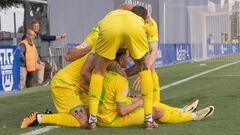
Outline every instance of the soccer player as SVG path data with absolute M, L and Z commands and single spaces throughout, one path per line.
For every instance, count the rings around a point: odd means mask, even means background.
M 128 80 L 124 77 L 117 73 L 112 71 L 107 71 L 104 78 L 103 85 L 103 89 L 101 98 L 100 103 L 98 115 L 98 125 L 102 126 L 111 127 L 121 127 L 133 125 L 140 125 L 144 123 L 144 118 L 143 120 L 144 113 L 144 109 L 142 108 L 143 104 L 142 98 L 132 98 L 128 97 Z M 153 113 L 153 118 L 158 121 L 162 123 L 179 123 L 191 121 L 198 121 L 206 118 L 212 115 L 214 111 L 214 107 L 210 106 L 196 112 L 192 113 L 188 112 L 182 113 L 177 110 L 176 111 L 162 110 L 160 103 L 155 105 L 154 104 Z M 122 68 L 126 68 L 129 59 L 129 55 L 126 49 L 120 49 L 117 53 L 116 57 L 116 61 L 120 64 Z
M 99 36 L 97 42 L 95 51 L 96 53 L 96 57 L 93 70 L 89 87 L 89 92 L 90 100 L 89 107 L 90 115 L 89 120 L 89 124 L 92 129 L 96 128 L 97 119 L 96 115 L 98 111 L 98 107 L 101 94 L 102 90 L 102 86 L 103 78 L 106 69 L 110 62 L 115 59 L 115 55 L 118 49 L 124 47 L 128 48 L 131 56 L 137 64 L 139 69 L 139 75 L 141 79 L 141 91 L 143 98 L 144 105 L 144 109 L 145 117 L 144 115 L 145 123 L 145 128 L 151 128 L 153 124 L 152 113 L 153 84 L 152 83 L 151 72 L 148 68 L 145 62 L 145 56 L 149 49 L 148 47 L 147 40 L 145 36 L 145 32 L 144 21 L 147 15 L 147 11 L 144 7 L 140 6 L 135 6 L 131 11 L 123 10 L 115 10 L 107 14 L 99 23 Z
M 87 120 L 87 116 L 88 96 L 87 92 L 80 86 L 81 77 L 80 73 L 82 66 L 89 55 L 93 55 L 89 52 L 96 43 L 95 35 L 95 31 L 97 31 L 97 28 L 93 28 L 87 36 L 82 44 L 77 46 L 71 53 L 76 55 L 72 56 L 66 55 L 66 59 L 74 61 L 68 65 L 58 72 L 54 77 L 51 84 L 51 90 L 53 99 L 56 109 L 58 113 L 56 114 L 40 114 L 36 112 L 32 112 L 22 121 L 21 128 L 25 128 L 36 125 L 41 124 L 54 124 L 64 126 L 81 127 L 86 128 L 88 119 Z
M 159 103 L 160 101 L 160 86 L 158 76 L 155 70 L 155 69 L 154 65 L 157 58 L 158 48 L 158 40 L 159 42 L 158 35 L 158 26 L 154 19 L 151 17 L 149 15 L 145 21 L 145 27 L 147 38 L 147 39 L 149 46 L 149 55 L 147 55 L 147 62 L 149 69 L 150 67 L 153 84 L 153 102 L 155 103 Z M 140 90 L 140 77 L 137 77 L 133 82 L 132 87 L 133 89 Z M 129 10 L 130 10 L 135 6 L 133 5 L 128 3 L 124 3 L 119 6 L 120 9 Z M 135 66 L 132 67 L 126 70 L 127 75 L 128 77 L 133 75 L 137 73 Z M 190 110 L 193 105 L 195 109 L 198 105 L 198 100 L 196 100 L 191 106 L 187 106 L 183 108 L 180 109 L 183 110 Z M 165 104 L 160 104 L 162 105 L 161 107 L 167 110 L 178 110 L 178 108 L 172 107 Z

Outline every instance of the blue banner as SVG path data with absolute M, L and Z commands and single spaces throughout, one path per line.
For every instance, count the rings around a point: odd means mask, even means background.
M 190 44 L 176 44 L 176 58 L 177 62 L 183 62 L 191 60 L 191 51 Z
M 19 46 L 10 46 L 0 45 L 0 83 L 0 94 L 10 92 L 20 91 L 20 51 L 18 47 Z
M 240 44 L 211 44 L 209 45 L 208 46 L 208 56 L 211 57 L 225 55 L 229 55 L 237 53 L 240 53 Z
M 190 44 L 160 44 L 158 49 L 158 56 L 155 65 L 155 67 L 159 67 L 165 65 L 173 64 L 181 62 L 190 61 L 192 59 L 191 56 L 191 48 Z

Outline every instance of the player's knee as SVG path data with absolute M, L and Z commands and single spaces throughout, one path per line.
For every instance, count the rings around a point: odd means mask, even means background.
M 70 113 L 78 120 L 79 124 L 80 122 L 80 127 L 85 128 L 87 127 L 88 123 L 88 115 L 86 109 L 83 107 L 79 107 L 75 109 Z
M 159 119 L 164 115 L 164 111 L 158 108 L 154 107 L 153 110 L 153 118 L 155 119 Z

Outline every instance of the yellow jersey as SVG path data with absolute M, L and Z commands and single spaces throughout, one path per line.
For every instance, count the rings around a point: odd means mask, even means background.
M 99 120 L 100 121 L 104 123 L 110 123 L 115 120 L 115 119 L 118 115 L 117 108 L 117 104 L 131 104 L 132 102 L 130 97 L 128 97 L 128 91 L 129 93 L 128 86 L 128 82 L 126 78 L 115 72 L 111 71 L 107 71 L 107 72 L 104 77 L 103 84 L 103 88 L 100 103 L 98 113 L 97 115 Z
M 147 36 L 148 43 L 158 42 L 159 38 L 158 40 L 158 26 L 154 19 L 150 17 L 150 21 L 149 22 L 145 24 L 145 28 Z
M 72 62 L 57 73 L 54 77 L 54 78 L 59 79 L 66 84 L 67 84 L 81 88 L 80 87 L 81 76 L 80 74 L 82 67 L 86 60 L 86 59 L 90 53 L 88 53 L 82 57 Z M 93 28 L 92 28 L 87 36 L 84 41 L 86 44 L 87 42 L 87 46 L 95 46 L 98 36 L 99 31 L 98 26 Z M 86 48 L 80 45 L 79 45 L 75 47 L 78 49 L 81 49 Z

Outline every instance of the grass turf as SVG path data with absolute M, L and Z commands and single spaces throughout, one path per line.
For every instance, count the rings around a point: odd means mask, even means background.
M 234 135 L 240 134 L 240 83 L 239 85 L 240 77 L 240 64 L 238 64 L 216 71 L 170 88 L 161 92 L 161 101 L 170 105 L 182 107 L 186 104 L 192 102 L 195 98 L 200 100 L 200 109 L 209 105 L 214 105 L 216 110 L 213 116 L 206 120 L 198 122 L 193 122 L 178 124 L 160 124 L 159 128 L 151 130 L 145 130 L 140 126 L 135 126 L 120 128 L 106 128 L 100 127 L 95 131 L 90 131 L 82 129 L 63 127 L 52 130 L 43 134 L 51 135 L 56 134 L 60 135 L 71 134 L 112 134 L 139 135 L 143 134 L 176 135 L 210 135 Z M 49 86 L 47 87 L 42 87 L 25 89 L 18 93 L 13 93 L 5 95 L 0 95 L 0 134 L 3 135 L 25 133 L 44 126 L 35 127 L 26 129 L 19 129 L 20 123 L 29 111 L 42 111 L 48 108 L 55 111 L 51 97 L 50 88 Z M 208 62 L 203 62 L 207 65 L 201 67 L 199 62 L 191 62 L 174 65 L 157 69 L 160 79 L 161 84 L 162 86 L 185 78 L 190 76 L 219 66 L 228 63 L 225 61 L 212 61 Z

